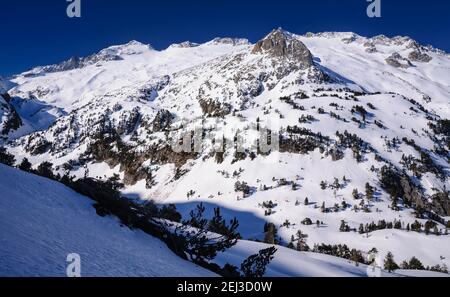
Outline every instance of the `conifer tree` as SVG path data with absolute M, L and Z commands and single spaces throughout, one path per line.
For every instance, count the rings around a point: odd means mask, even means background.
M 394 262 L 394 257 L 392 253 L 390 252 L 388 252 L 384 261 L 384 269 L 388 271 L 389 272 L 391 272 L 399 268 L 399 267 L 395 261 Z
M 271 244 L 276 244 L 278 243 L 277 234 L 278 232 L 276 226 L 272 223 L 266 223 L 264 229 L 265 235 L 264 239 L 264 243 Z
M 359 199 L 359 193 L 357 189 L 355 188 L 352 193 L 352 195 L 355 200 Z
M 0 163 L 2 163 L 8 166 L 13 166 L 15 162 L 15 158 L 14 155 L 11 154 L 7 152 L 7 151 L 4 147 L 0 147 Z
M 366 196 L 367 200 L 371 201 L 372 199 L 373 201 L 374 195 L 374 190 L 372 186 L 368 183 L 366 183 L 365 188 L 366 192 Z
M 326 212 L 326 209 L 325 202 L 323 202 L 321 208 L 321 212 L 324 213 Z
M 259 253 L 251 256 L 244 261 L 241 265 L 241 270 L 244 277 L 253 278 L 259 277 L 263 277 L 266 271 L 267 265 L 272 261 L 277 250 L 274 246 L 266 249 L 259 251 Z
M 363 224 L 360 224 L 359 229 L 359 234 L 363 234 L 364 232 L 364 228 Z
M 32 168 L 32 165 L 27 158 L 23 158 L 23 159 L 18 168 L 23 171 L 27 172 L 31 172 Z
M 341 220 L 341 224 L 339 229 L 341 233 L 342 232 L 349 232 L 350 230 L 350 228 L 344 220 Z

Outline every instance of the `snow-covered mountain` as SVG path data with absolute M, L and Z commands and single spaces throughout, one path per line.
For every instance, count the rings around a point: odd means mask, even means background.
M 417 256 L 425 265 L 450 265 L 450 238 L 445 231 L 450 217 L 449 183 L 450 115 L 450 61 L 449 54 L 429 46 L 425 47 L 407 37 L 363 37 L 353 33 L 332 32 L 298 35 L 277 28 L 255 44 L 244 39 L 218 38 L 203 44 L 184 42 L 159 51 L 135 41 L 106 49 L 86 58 L 77 58 L 55 65 L 40 67 L 13 77 L 8 93 L 19 116 L 29 127 L 28 133 L 9 136 L 8 149 L 19 163 L 25 156 L 36 168 L 42 161 L 50 161 L 61 175 L 88 176 L 106 179 L 118 173 L 126 186 L 121 192 L 131 198 L 178 204 L 177 208 L 185 215 L 199 202 L 205 202 L 209 210 L 219 205 L 229 217 L 236 216 L 241 223 L 240 231 L 245 239 L 264 239 L 264 223 L 271 222 L 277 226 L 282 243 L 287 245 L 299 229 L 308 235 L 307 244 L 311 247 L 321 244 L 344 244 L 367 252 L 375 246 L 383 257 L 390 250 L 398 262 Z M 175 151 L 171 145 L 185 129 L 196 127 L 204 134 L 212 133 L 228 140 L 236 138 L 256 140 L 255 133 L 267 118 L 278 121 L 279 149 L 265 153 L 247 146 L 243 152 L 231 147 L 222 152 L 216 150 L 217 142 L 206 139 L 192 152 Z M 28 106 L 37 106 L 38 116 L 26 111 Z

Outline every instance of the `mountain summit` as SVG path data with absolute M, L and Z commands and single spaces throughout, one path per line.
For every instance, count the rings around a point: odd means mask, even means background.
M 287 32 L 280 28 L 279 28 L 269 33 L 266 37 L 261 40 L 257 42 L 252 51 L 252 53 L 268 53 L 274 57 L 279 57 L 291 59 L 295 60 L 301 63 L 303 69 L 308 68 L 313 65 L 312 55 L 308 48 L 300 41 L 294 37 L 292 33 Z

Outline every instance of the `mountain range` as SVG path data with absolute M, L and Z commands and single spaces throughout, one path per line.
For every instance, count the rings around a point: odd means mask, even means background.
M 53 173 L 77 179 L 85 177 L 106 180 L 117 177 L 123 185 L 122 196 L 141 202 L 152 200 L 159 204 L 174 204 L 184 217 L 202 201 L 209 215 L 219 205 L 225 218 L 238 218 L 243 241 L 264 241 L 268 222 L 276 226 L 277 233 L 272 243 L 297 248 L 299 229 L 305 236 L 302 252 L 320 252 L 324 245 L 344 245 L 367 253 L 376 248 L 379 265 L 389 251 L 399 264 L 416 256 L 427 267 L 450 266 L 450 238 L 448 234 L 450 214 L 449 182 L 450 170 L 450 55 L 441 50 L 420 44 L 411 38 L 379 36 L 368 38 L 349 32 L 334 32 L 295 34 L 277 28 L 254 44 L 243 38 L 217 38 L 202 44 L 187 41 L 160 51 L 136 41 L 109 47 L 87 57 L 74 57 L 58 64 L 37 67 L 0 81 L 0 144 L 15 157 L 17 166 L 25 157 L 36 170 L 42 162 L 50 162 Z M 175 149 L 172 144 L 199 130 L 202 141 L 181 151 Z M 277 146 L 265 153 L 258 148 L 262 127 L 272 132 L 271 143 Z M 218 140 L 232 144 L 223 149 Z M 240 139 L 243 144 L 240 150 L 236 144 Z M 276 122 L 276 131 L 268 124 Z

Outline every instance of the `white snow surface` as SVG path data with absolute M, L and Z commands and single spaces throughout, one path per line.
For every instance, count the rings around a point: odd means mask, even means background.
M 369 266 L 327 255 L 308 252 L 300 252 L 290 249 L 284 247 L 276 246 L 277 250 L 273 259 L 267 267 L 265 276 L 268 277 L 406 277 L 449 277 L 450 275 L 446 274 L 427 271 L 403 270 L 398 270 L 390 273 L 380 268 L 381 261 L 377 260 L 377 265 L 373 266 Z M 215 259 L 215 263 L 222 265 L 228 263 L 237 266 L 250 255 L 256 254 L 261 250 L 271 246 L 261 243 L 240 240 L 235 246 L 221 254 Z
M 95 276 L 196 276 L 201 277 L 214 276 L 214 274 L 180 258 L 170 251 L 163 242 L 140 231 L 133 231 L 120 225 L 117 220 L 109 217 L 103 218 L 97 215 L 92 205 L 93 201 L 56 182 L 0 165 L 0 276 L 51 276 L 62 277 L 66 276 L 67 254 L 76 253 L 81 256 L 81 276 Z

